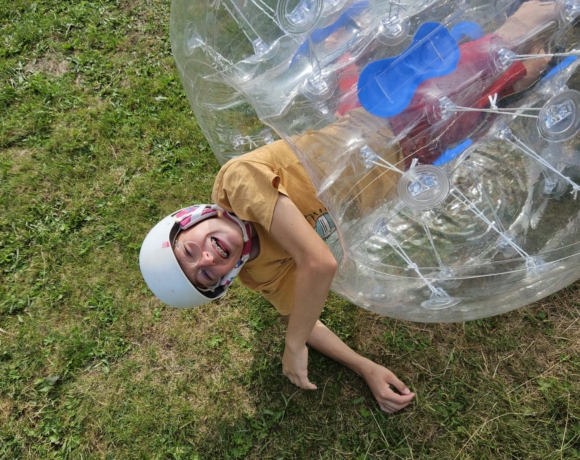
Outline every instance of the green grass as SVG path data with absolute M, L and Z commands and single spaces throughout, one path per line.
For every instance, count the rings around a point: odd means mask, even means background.
M 238 284 L 225 300 L 187 312 L 164 307 L 150 293 L 140 278 L 137 261 L 141 239 L 156 221 L 181 205 L 207 201 L 218 166 L 190 111 L 172 61 L 168 37 L 169 1 L 1 1 L 0 7 L 0 458 L 189 459 L 251 458 L 256 459 L 563 459 L 580 458 L 580 285 L 574 285 L 539 303 L 499 317 L 462 324 L 429 325 L 385 319 L 331 296 L 322 319 L 356 350 L 390 368 L 418 394 L 413 405 L 393 417 L 380 412 L 364 382 L 348 370 L 312 351 L 309 374 L 320 389 L 312 393 L 296 389 L 281 373 L 284 328 L 271 305 Z

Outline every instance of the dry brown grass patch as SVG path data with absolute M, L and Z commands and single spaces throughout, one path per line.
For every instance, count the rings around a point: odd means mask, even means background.
M 29 149 L 15 148 L 10 148 L 2 151 L 2 156 L 13 161 L 10 169 L 10 173 L 15 175 L 26 171 L 24 170 L 28 167 L 33 155 L 33 151 Z
M 68 72 L 70 63 L 66 60 L 59 59 L 56 55 L 50 54 L 37 59 L 34 59 L 26 64 L 24 68 L 25 71 L 31 73 L 35 73 L 39 72 L 58 77 L 63 75 Z
M 6 424 L 9 420 L 13 410 L 15 406 L 13 402 L 9 397 L 5 396 L 0 396 L 0 425 Z

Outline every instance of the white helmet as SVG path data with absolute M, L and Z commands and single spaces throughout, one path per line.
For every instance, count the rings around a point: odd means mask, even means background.
M 251 233 L 250 224 L 225 211 L 217 205 L 207 205 L 201 204 L 182 209 L 166 217 L 153 227 L 146 237 L 141 248 L 139 260 L 141 272 L 149 288 L 161 301 L 173 307 L 182 308 L 195 307 L 221 297 L 225 294 L 232 280 L 239 272 L 249 257 L 251 248 Z M 202 292 L 195 287 L 184 274 L 175 256 L 171 243 L 179 232 L 195 225 L 201 221 L 218 215 L 218 211 L 222 211 L 224 216 L 237 223 L 242 230 L 244 245 L 240 259 L 233 269 L 221 278 L 219 285 L 212 291 L 208 290 Z

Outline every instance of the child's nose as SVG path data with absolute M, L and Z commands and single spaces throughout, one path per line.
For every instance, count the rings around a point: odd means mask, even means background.
M 203 251 L 201 260 L 200 261 L 199 265 L 202 267 L 209 266 L 213 266 L 215 265 L 215 261 L 213 255 L 208 251 Z

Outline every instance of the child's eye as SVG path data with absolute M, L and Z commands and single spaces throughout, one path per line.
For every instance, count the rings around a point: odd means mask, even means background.
M 199 281 L 208 286 L 212 286 L 219 282 L 220 277 L 218 273 L 210 269 L 200 269 L 199 273 L 202 279 L 203 280 Z

